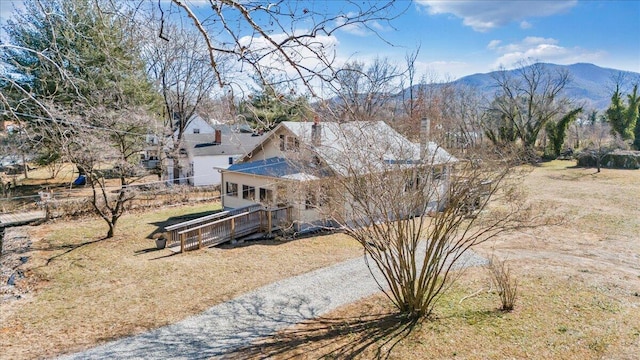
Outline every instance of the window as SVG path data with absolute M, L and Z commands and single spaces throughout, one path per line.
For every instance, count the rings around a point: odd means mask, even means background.
M 228 160 L 228 164 L 231 165 L 233 164 L 233 157 L 229 157 Z
M 305 201 L 305 209 L 307 210 L 316 208 L 318 204 L 316 191 L 312 189 L 307 192 L 307 193 Z
M 243 199 L 250 200 L 255 200 L 255 187 L 246 185 L 243 185 Z
M 414 179 L 410 178 L 412 179 L 407 179 L 405 184 L 404 191 L 404 192 L 408 192 L 414 189 Z
M 299 150 L 299 141 L 298 139 L 294 137 L 288 136 L 286 139 L 286 150 L 292 151 L 296 151 Z
M 200 133 L 200 129 L 198 128 L 194 128 L 193 131 L 194 134 L 198 134 Z
M 312 188 L 308 189 L 305 201 L 305 210 L 314 209 L 323 206 L 327 204 L 329 200 L 329 188 L 326 186 L 320 186 L 320 188 Z
M 434 180 L 438 180 L 442 179 L 443 175 L 442 170 L 441 168 L 434 168 L 436 167 L 432 168 L 432 176 Z
M 288 200 L 288 194 L 289 194 L 287 186 L 282 184 L 278 184 L 276 187 L 276 198 L 278 201 L 277 206 L 279 207 L 283 207 L 287 205 L 288 203 L 287 198 Z
M 299 141 L 296 137 L 292 136 L 280 135 L 279 138 L 280 141 L 279 146 L 281 151 L 295 151 L 299 150 L 300 145 Z
M 259 191 L 259 195 L 260 201 L 261 203 L 270 204 L 273 202 L 273 191 L 270 189 L 260 188 Z
M 237 183 L 234 183 L 226 182 L 226 192 L 227 196 L 232 196 L 236 197 L 238 194 L 238 187 Z

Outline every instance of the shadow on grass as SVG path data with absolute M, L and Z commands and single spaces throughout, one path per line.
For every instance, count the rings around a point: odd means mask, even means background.
M 63 252 L 53 256 L 47 259 L 46 265 L 48 266 L 51 262 L 76 250 L 85 246 L 97 243 L 109 239 L 104 237 L 96 240 L 92 240 L 77 244 L 73 244 L 57 245 L 52 246 L 50 245 L 46 247 L 35 249 L 42 251 L 53 251 L 64 250 Z
M 221 249 L 233 249 L 246 247 L 255 245 L 274 246 L 285 244 L 294 241 L 321 236 L 333 234 L 339 232 L 339 230 L 331 229 L 319 229 L 293 235 L 289 234 L 283 235 L 282 230 L 276 230 L 271 233 L 259 232 L 242 237 L 238 239 L 239 241 L 235 243 L 226 242 L 222 244 L 210 246 Z
M 150 247 L 152 248 L 143 249 L 134 251 L 134 256 L 137 256 L 145 254 L 152 252 L 163 250 L 156 247 Z
M 314 358 L 353 358 L 368 350 L 372 357 L 379 359 L 385 359 L 389 357 L 394 347 L 412 331 L 417 322 L 408 320 L 395 313 L 372 315 L 349 318 L 322 318 L 306 321 L 292 329 L 286 330 L 225 355 L 223 359 L 240 358 L 268 358 L 275 357 L 287 359 L 295 358 L 301 355 L 312 353 Z
M 171 252 L 169 253 L 164 255 L 149 259 L 150 261 L 153 260 L 157 260 L 167 258 L 174 256 L 180 255 L 180 253 L 178 252 Z

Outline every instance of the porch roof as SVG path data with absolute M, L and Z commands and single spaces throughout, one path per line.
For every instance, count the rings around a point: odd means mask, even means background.
M 315 180 L 319 178 L 317 175 L 310 174 L 303 169 L 308 169 L 308 167 L 291 160 L 280 157 L 272 157 L 264 160 L 260 160 L 243 163 L 234 164 L 223 171 L 228 171 L 246 174 L 273 177 L 293 180 L 304 181 Z

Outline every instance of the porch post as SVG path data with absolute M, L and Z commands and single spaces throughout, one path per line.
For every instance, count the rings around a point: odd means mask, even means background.
M 235 218 L 232 218 L 230 224 L 231 228 L 230 229 L 230 239 L 232 242 L 233 244 L 235 241 Z

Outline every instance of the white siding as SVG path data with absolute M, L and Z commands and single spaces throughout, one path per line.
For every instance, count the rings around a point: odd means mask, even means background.
M 274 157 L 286 157 L 284 152 L 280 150 L 280 135 L 293 136 L 290 132 L 283 127 L 279 127 L 277 132 L 269 136 L 269 138 L 263 143 L 261 148 L 256 149 L 253 153 L 252 157 L 247 161 L 256 161 L 263 160 Z
M 184 134 L 193 134 L 195 129 L 198 129 L 200 134 L 214 134 L 215 130 L 208 122 L 198 116 L 194 116 L 188 123 L 184 131 Z
M 237 208 L 259 203 L 259 188 L 267 188 L 275 191 L 275 185 L 270 183 L 270 179 L 265 177 L 261 177 L 229 172 L 225 172 L 221 189 L 223 196 L 223 206 L 226 208 Z M 243 185 L 253 186 L 255 191 L 255 200 L 243 199 Z M 225 184 L 228 182 L 237 184 L 237 196 L 231 196 L 226 193 L 227 189 Z

